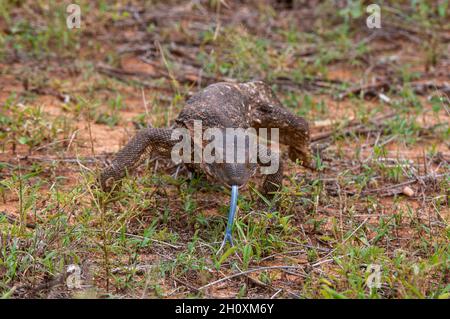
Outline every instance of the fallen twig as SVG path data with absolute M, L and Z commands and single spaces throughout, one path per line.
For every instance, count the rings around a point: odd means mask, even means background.
M 245 275 L 249 274 L 249 273 L 268 270 L 279 269 L 303 269 L 303 267 L 285 265 L 287 266 L 275 266 L 261 267 L 245 271 L 216 280 L 197 289 L 202 290 L 204 289 L 222 282 L 231 279 Z
M 381 193 L 381 196 L 391 196 L 400 194 L 404 193 L 404 187 L 418 182 L 427 183 L 438 180 L 438 179 L 449 175 L 443 174 L 437 175 L 433 173 L 423 176 L 418 176 L 405 182 L 384 187 L 375 189 L 366 190 L 360 193 L 362 196 L 375 193 Z
M 375 129 L 368 129 L 363 123 L 359 123 L 354 120 L 349 122 L 345 128 L 343 128 L 341 132 L 337 132 L 334 130 L 317 134 L 311 137 L 311 141 L 314 142 L 320 141 L 326 139 L 330 137 L 335 133 L 343 136 L 348 135 L 352 133 L 364 133 L 373 132 Z M 379 127 L 382 125 L 380 122 L 396 115 L 393 111 L 392 113 L 385 114 L 378 117 L 372 119 L 370 122 L 374 124 Z M 376 130 L 375 131 L 379 131 L 379 128 Z

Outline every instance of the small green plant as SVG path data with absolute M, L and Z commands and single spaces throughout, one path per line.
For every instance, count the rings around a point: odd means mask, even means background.
M 42 108 L 43 107 L 19 104 L 13 104 L 8 102 L 2 106 L 4 113 L 0 114 L 0 141 L 3 149 L 10 145 L 14 151 L 18 145 L 27 145 L 30 151 L 38 146 L 42 147 L 46 147 L 44 144 L 57 149 L 64 146 L 68 141 L 68 138 L 72 130 L 71 126 L 65 117 L 61 116 L 54 119 L 48 118 Z

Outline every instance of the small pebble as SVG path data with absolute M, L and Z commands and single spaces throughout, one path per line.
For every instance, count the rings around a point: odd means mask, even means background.
M 414 193 L 413 189 L 409 188 L 411 187 L 405 186 L 402 191 L 403 194 L 409 197 L 411 197 L 415 194 Z

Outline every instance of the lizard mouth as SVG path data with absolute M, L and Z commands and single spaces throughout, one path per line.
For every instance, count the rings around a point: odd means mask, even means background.
M 225 181 L 221 181 L 223 185 L 229 188 L 231 188 L 235 187 L 239 189 L 240 188 L 245 184 L 238 185 L 236 184 L 230 184 Z
M 227 187 L 235 187 L 239 188 L 247 183 L 249 179 L 253 176 L 256 170 L 256 165 L 252 165 L 247 163 L 215 163 L 207 165 L 205 170 L 211 177 Z

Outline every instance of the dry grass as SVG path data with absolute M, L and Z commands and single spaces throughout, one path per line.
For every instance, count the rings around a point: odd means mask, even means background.
M 65 2 L 55 1 L 11 1 L 0 4 L 0 212 L 0 296 L 7 298 L 146 297 L 317 298 L 448 298 L 450 293 L 449 277 L 449 160 L 450 27 L 446 0 L 432 6 L 422 0 L 414 7 L 407 2 L 383 2 L 382 29 L 372 30 L 365 28 L 365 4 L 359 1 L 336 7 L 330 2 L 305 1 L 286 8 L 288 2 L 246 1 L 242 6 L 232 1 L 171 2 L 131 1 L 81 1 L 82 29 L 70 30 L 65 27 Z M 120 193 L 112 195 L 101 192 L 94 181 L 97 173 L 138 127 L 169 125 L 190 95 L 206 85 L 223 80 L 243 81 L 260 78 L 272 84 L 285 105 L 311 122 L 316 143 L 330 145 L 316 159 L 320 168 L 316 173 L 289 162 L 285 183 L 278 197 L 280 210 L 271 213 L 256 208 L 254 186 L 262 181 L 257 177 L 239 199 L 239 216 L 235 227 L 236 247 L 216 257 L 225 226 L 228 191 L 207 182 L 201 176 L 191 177 L 162 159 L 150 158 L 134 177 L 126 178 Z M 72 264 L 79 265 L 82 276 L 81 288 L 69 289 L 67 267 Z M 375 290 L 366 286 L 370 265 L 381 266 L 381 287 Z

